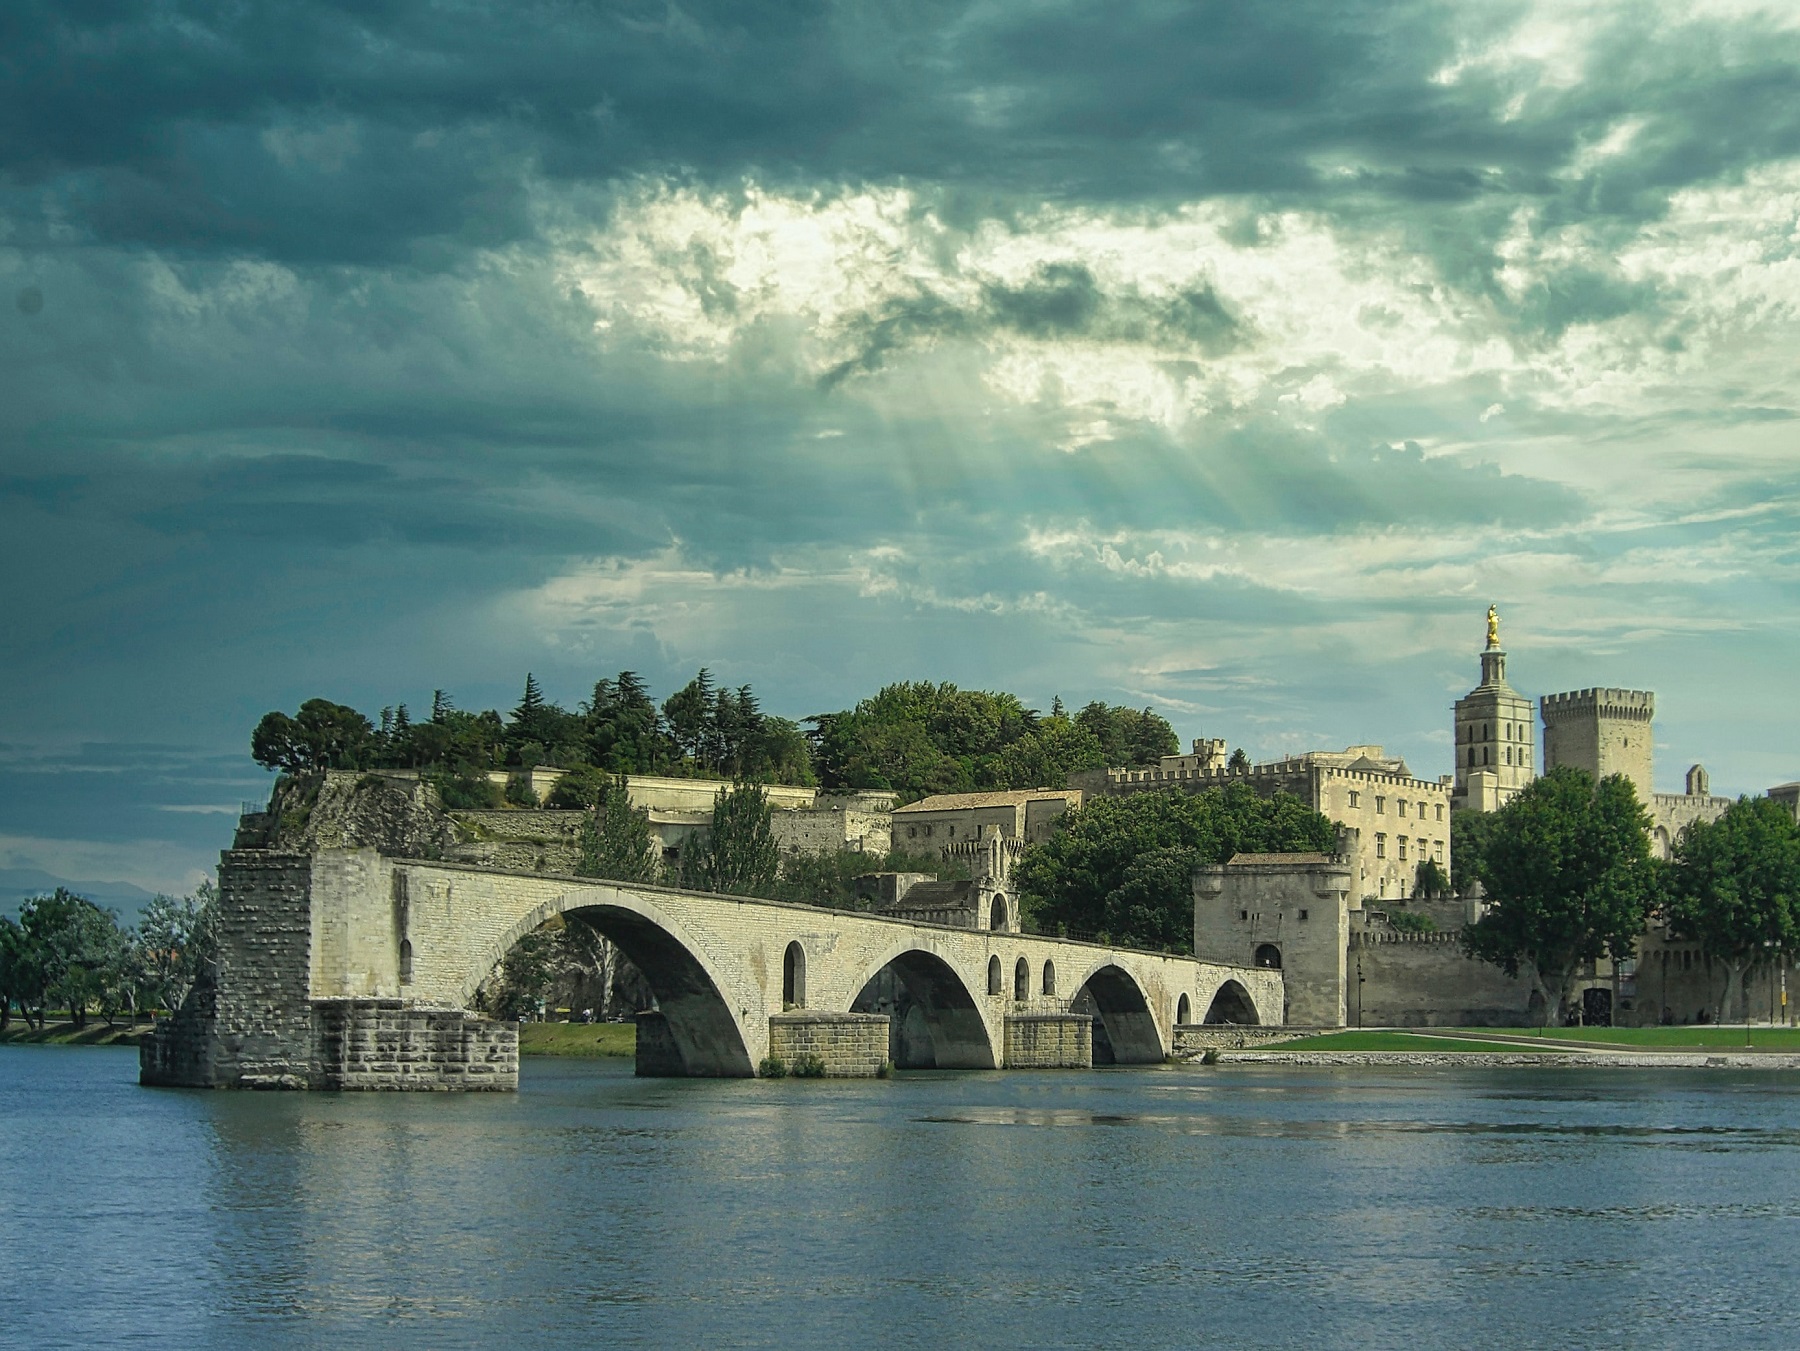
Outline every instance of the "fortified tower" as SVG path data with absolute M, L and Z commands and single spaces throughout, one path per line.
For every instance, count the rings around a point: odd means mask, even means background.
M 1650 804 L 1653 799 L 1653 722 L 1655 699 L 1653 692 L 1610 688 L 1591 688 L 1543 697 L 1540 704 L 1545 728 L 1545 771 L 1566 764 L 1582 769 L 1597 779 L 1621 773 L 1633 783 L 1641 803 Z
M 1486 647 L 1481 653 L 1481 680 L 1477 687 L 1455 703 L 1455 778 L 1451 801 L 1453 810 L 1495 811 L 1516 795 L 1535 778 L 1533 742 L 1535 723 L 1531 701 L 1514 690 L 1505 680 L 1506 654 L 1499 645 L 1499 615 L 1489 606 Z

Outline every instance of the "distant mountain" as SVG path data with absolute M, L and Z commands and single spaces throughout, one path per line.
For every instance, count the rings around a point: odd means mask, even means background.
M 118 912 L 121 923 L 136 923 L 142 908 L 155 894 L 133 884 L 117 881 L 84 881 L 64 879 L 35 868 L 0 868 L 0 913 L 16 919 L 20 902 L 30 897 L 52 893 L 59 886 Z

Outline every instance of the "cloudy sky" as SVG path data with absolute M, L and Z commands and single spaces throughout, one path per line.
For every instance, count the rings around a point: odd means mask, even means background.
M 1258 755 L 1380 740 L 1430 776 L 1449 771 L 1449 703 L 1473 682 L 1486 605 L 1501 606 L 1514 683 L 1529 694 L 1607 683 L 1657 691 L 1659 787 L 1702 758 L 1730 794 L 1800 777 L 1792 698 L 1800 553 L 1800 7 L 1735 0 L 1615 3 L 844 3 L 9 0 L 0 12 L 0 872 L 187 887 L 226 842 L 237 805 L 268 790 L 246 747 L 257 715 L 320 694 L 373 710 L 448 688 L 463 707 L 511 706 L 527 669 L 571 706 L 598 676 L 633 667 L 664 694 L 704 663 L 790 717 L 845 706 L 891 679 L 929 677 L 1049 700 L 1153 703 L 1187 736 L 1220 735 Z

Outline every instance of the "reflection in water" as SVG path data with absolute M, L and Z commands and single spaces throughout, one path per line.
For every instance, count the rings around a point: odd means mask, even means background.
M 1577 1071 L 1156 1070 L 1111 1073 L 912 1075 L 875 1083 L 635 1080 L 620 1062 L 528 1062 L 519 1096 L 250 1095 L 138 1090 L 129 1052 L 0 1047 L 0 1341 L 23 1346 L 131 1344 L 210 1347 L 726 1345 L 1191 1345 L 1407 1347 L 1586 1345 L 1785 1347 L 1800 1341 L 1783 1271 L 1800 1205 L 1800 1091 L 1777 1075 Z

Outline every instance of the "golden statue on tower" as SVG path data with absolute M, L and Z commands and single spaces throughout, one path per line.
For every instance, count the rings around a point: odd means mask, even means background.
M 1499 649 L 1499 616 L 1495 606 L 1490 605 L 1487 611 L 1487 649 Z

